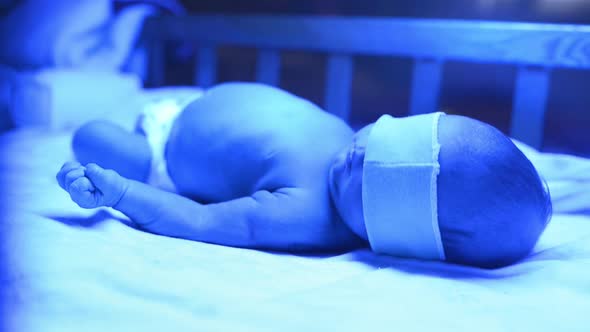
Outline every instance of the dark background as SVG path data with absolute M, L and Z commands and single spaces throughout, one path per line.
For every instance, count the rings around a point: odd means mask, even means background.
M 189 13 L 201 14 L 214 13 L 249 14 L 281 14 L 400 17 L 424 18 L 479 19 L 511 22 L 516 21 L 551 23 L 590 24 L 590 0 L 468 0 L 440 1 L 429 0 L 399 1 L 377 0 L 370 1 L 334 0 L 321 1 L 283 0 L 234 1 L 230 0 L 204 1 L 186 1 L 182 1 Z M 516 70 L 516 66 L 502 65 L 485 65 L 469 63 L 445 62 L 442 90 L 440 96 L 440 108 L 448 113 L 466 115 L 486 121 L 507 132 L 510 125 L 510 114 Z M 546 119 L 544 150 L 570 153 L 590 157 L 590 71 L 557 70 L 553 70 Z M 398 115 L 407 115 L 412 59 L 384 57 L 355 57 L 351 122 L 355 128 L 373 120 L 383 113 Z M 325 57 L 321 54 L 292 52 L 282 52 L 281 86 L 321 105 L 323 101 L 324 67 Z M 254 79 L 256 52 L 252 49 L 224 47 L 219 50 L 218 80 L 223 81 L 250 81 Z M 186 65 L 192 65 L 193 57 L 178 56 L 169 61 L 167 84 L 191 84 L 192 70 L 186 70 Z
M 152 3 L 168 8 L 170 14 L 212 14 L 329 15 L 348 16 L 432 18 L 503 21 L 507 23 L 518 22 L 590 24 L 590 0 L 326 0 L 320 1 L 302 0 L 113 0 L 115 10 L 131 4 Z M 446 113 L 467 115 L 490 123 L 507 133 L 510 126 L 510 116 L 517 66 L 464 63 L 450 61 L 445 63 L 439 106 Z M 564 152 L 590 157 L 590 71 L 553 69 L 546 118 L 544 150 Z M 357 56 L 355 60 L 353 83 L 351 125 L 358 127 L 375 120 L 382 113 L 402 116 L 407 114 L 412 75 L 412 60 L 407 58 Z M 323 105 L 325 54 L 288 51 L 281 53 L 282 68 L 280 86 L 318 104 Z M 219 51 L 218 81 L 254 81 L 256 50 L 236 47 L 221 47 Z M 167 57 L 166 85 L 189 85 L 193 84 L 194 51 L 199 45 L 169 45 Z M 20 4 L 36 1 L 52 8 L 61 3 L 61 8 L 68 10 L 67 4 L 81 4 L 75 0 L 0 0 L 0 19 Z M 25 33 L 29 24 L 45 23 L 38 16 L 33 17 L 41 22 L 21 22 L 24 27 L 21 32 Z M 9 121 L 0 119 L 0 131 L 4 130 L 2 123 L 9 125 Z M 43 52 L 33 50 L 32 59 Z M 590 47 L 586 51 L 590 58 Z

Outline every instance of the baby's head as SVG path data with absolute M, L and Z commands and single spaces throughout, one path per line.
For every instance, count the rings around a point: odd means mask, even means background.
M 332 198 L 343 220 L 355 233 L 369 242 L 374 250 L 390 254 L 430 259 L 443 259 L 449 262 L 491 268 L 507 265 L 525 257 L 533 247 L 546 226 L 551 214 L 551 203 L 548 191 L 532 164 L 510 140 L 494 127 L 466 117 L 431 114 L 397 120 L 385 115 L 377 121 L 378 130 L 372 135 L 374 124 L 360 130 L 354 137 L 353 143 L 337 157 L 330 171 L 330 182 Z

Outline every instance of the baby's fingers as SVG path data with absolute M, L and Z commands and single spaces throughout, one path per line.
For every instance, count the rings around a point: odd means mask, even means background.
M 69 192 L 70 191 L 70 187 L 74 181 L 75 181 L 85 176 L 85 169 L 84 167 L 80 167 L 70 171 L 65 175 L 64 180 L 64 189 Z
M 81 167 L 81 164 L 77 162 L 66 162 L 61 168 L 58 172 L 56 176 L 56 181 L 57 179 L 59 186 L 65 190 L 66 190 L 65 183 L 65 176 L 72 170 Z
M 97 207 L 96 195 L 95 188 L 88 178 L 84 177 L 80 177 L 70 184 L 69 191 L 68 191 L 72 200 L 76 203 L 83 208 L 93 208 Z

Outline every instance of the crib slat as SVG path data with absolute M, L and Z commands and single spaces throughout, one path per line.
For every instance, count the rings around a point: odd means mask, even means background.
M 345 17 L 281 16 L 247 16 L 219 15 L 175 16 L 169 15 L 150 19 L 147 23 L 154 22 L 159 34 L 171 40 L 204 41 L 243 46 L 253 46 L 264 48 L 316 51 L 345 54 L 386 55 L 438 58 L 486 63 L 506 63 L 558 67 L 585 68 L 590 69 L 590 25 L 543 24 L 481 21 L 422 19 L 405 19 Z
M 429 113 L 437 111 L 440 86 L 442 75 L 443 63 L 440 61 L 432 59 L 416 59 L 414 63 L 410 103 L 410 115 L 413 115 Z
M 149 85 L 154 87 L 163 85 L 165 78 L 165 69 L 164 71 L 165 61 L 164 46 L 162 42 L 156 39 L 154 39 L 149 43 L 148 50 L 149 55 L 148 60 L 149 71 L 147 80 Z
M 216 80 L 217 72 L 217 62 L 216 49 L 211 46 L 204 46 L 199 49 L 197 56 L 195 79 L 195 84 L 202 88 L 206 88 L 210 87 L 215 84 Z
M 536 148 L 541 148 L 543 141 L 543 136 L 547 97 L 548 96 L 550 80 L 550 70 L 546 68 L 532 67 L 522 67 L 518 71 L 515 87 L 515 91 L 513 105 L 511 132 L 512 137 L 522 141 Z
M 350 97 L 353 69 L 353 60 L 350 55 L 337 54 L 329 56 L 326 71 L 325 104 L 325 108 L 328 112 L 336 115 L 345 121 L 349 121 L 350 109 Z
M 280 80 L 280 54 L 278 50 L 264 49 L 259 51 L 257 60 L 257 64 L 256 81 L 262 83 L 277 86 Z

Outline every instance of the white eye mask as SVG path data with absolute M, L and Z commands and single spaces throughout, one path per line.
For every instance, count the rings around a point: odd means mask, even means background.
M 365 153 L 362 186 L 362 199 L 365 224 L 371 248 L 378 253 L 429 260 L 445 260 L 445 255 L 439 229 L 437 209 L 437 178 L 440 168 L 438 157 L 440 146 L 438 142 L 438 122 L 443 113 L 434 113 L 402 118 L 394 118 L 388 115 L 381 116 L 373 127 L 369 135 Z

